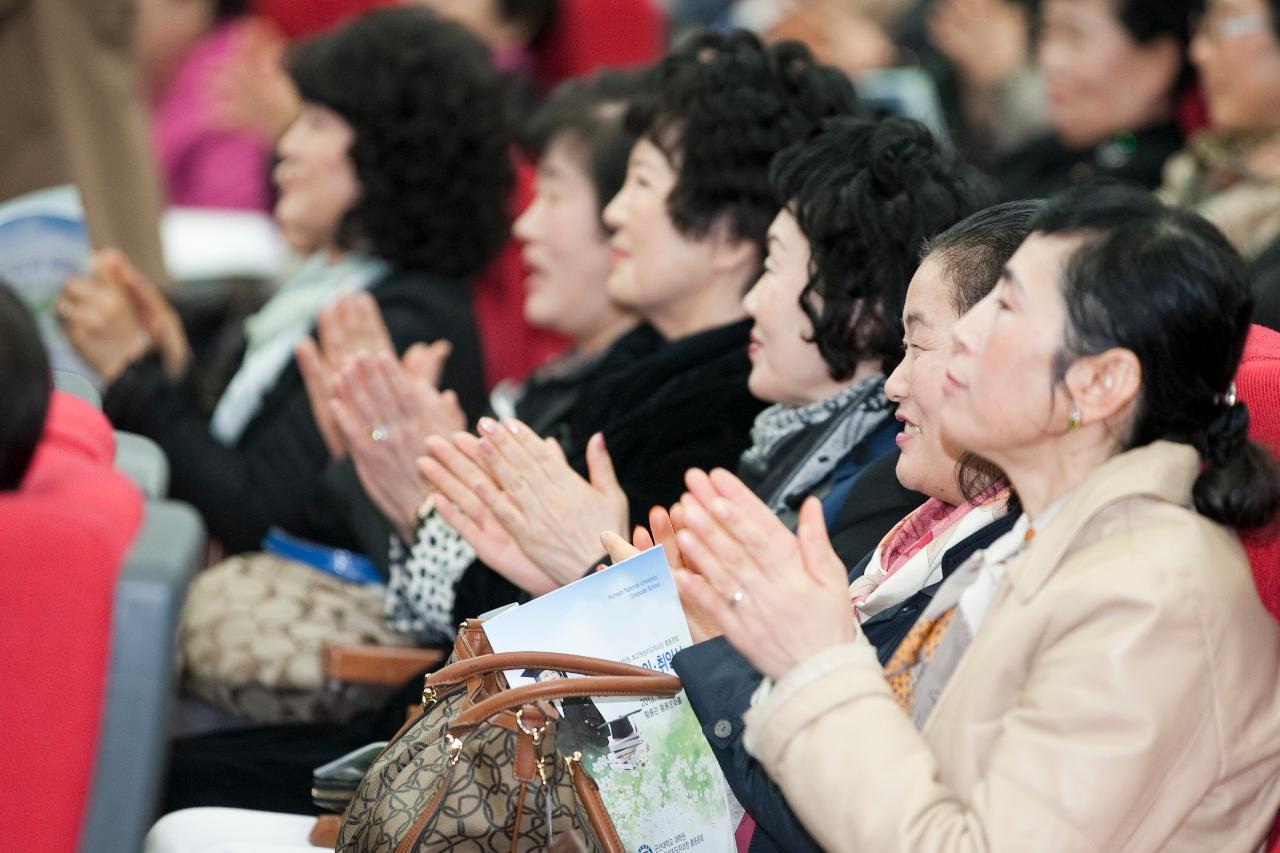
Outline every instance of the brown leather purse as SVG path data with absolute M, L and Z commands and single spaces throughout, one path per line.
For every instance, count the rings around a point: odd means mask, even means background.
M 477 620 L 468 620 L 460 630 L 450 664 L 426 677 L 422 707 L 390 742 L 365 775 L 343 817 L 336 850 L 354 853 L 417 853 L 454 850 L 596 850 L 623 853 L 623 847 L 592 778 L 581 765 L 579 756 L 558 754 L 556 746 L 557 713 L 550 700 L 591 696 L 672 696 L 682 688 L 678 678 L 625 664 L 582 656 L 537 652 L 493 653 Z M 505 670 L 550 669 L 581 675 L 510 689 L 503 674 Z

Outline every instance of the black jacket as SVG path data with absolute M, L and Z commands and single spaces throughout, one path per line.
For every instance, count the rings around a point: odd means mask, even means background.
M 174 383 L 166 379 L 155 356 L 135 361 L 106 391 L 103 408 L 116 428 L 146 435 L 157 442 L 170 460 L 172 495 L 198 508 L 212 536 L 220 540 L 228 554 L 255 549 L 270 526 L 279 525 L 296 534 L 328 544 L 335 544 L 333 532 L 315 523 L 312 502 L 331 460 L 314 421 L 297 364 L 289 363 L 234 447 L 225 446 L 210 434 L 208 414 L 200 409 L 191 380 Z M 477 415 L 484 405 L 483 368 L 469 290 L 459 283 L 414 272 L 394 272 L 373 285 L 369 292 L 377 300 L 396 348 L 401 352 L 414 342 L 446 338 L 454 344 L 442 383 L 457 392 L 464 410 Z
M 1175 124 L 1169 123 L 1141 130 L 1129 135 L 1122 134 L 1103 144 L 1083 149 L 1070 149 L 1052 135 L 1034 140 L 994 165 L 991 171 L 999 184 L 1002 197 L 1011 200 L 1044 197 L 1060 191 L 1105 180 L 1114 180 L 1154 189 L 1161 185 L 1165 161 L 1184 146 L 1182 137 Z
M 672 662 L 705 734 L 735 796 L 758 825 L 750 843 L 750 853 L 790 853 L 821 850 L 786 803 L 781 791 L 743 746 L 743 716 L 762 677 L 724 638 L 717 638 L 680 651 Z M 862 626 L 863 632 L 876 648 L 881 663 L 886 663 L 942 582 L 923 589 L 904 602 L 869 619 Z M 1017 517 L 1011 513 L 950 547 L 942 559 L 944 579 L 976 551 L 985 548 L 1011 528 Z M 850 496 L 850 502 L 873 502 L 875 494 L 857 487 Z M 849 574 L 850 582 L 862 575 L 871 557 L 870 549 Z M 881 537 L 890 529 L 888 525 L 881 530 Z
M 747 354 L 750 320 L 744 320 L 665 344 L 649 326 L 642 326 L 623 337 L 578 392 L 578 399 L 569 414 L 562 440 L 571 466 L 586 477 L 585 447 L 593 434 L 602 431 L 620 483 L 629 498 L 631 525 L 646 523 L 648 510 L 655 505 L 670 506 L 682 495 L 684 473 L 691 467 L 734 469 L 742 452 L 749 446 L 751 425 L 765 404 L 753 397 L 746 386 L 751 367 Z M 526 594 L 478 561 L 466 571 L 456 587 L 454 619 L 457 623 L 512 601 L 528 599 Z

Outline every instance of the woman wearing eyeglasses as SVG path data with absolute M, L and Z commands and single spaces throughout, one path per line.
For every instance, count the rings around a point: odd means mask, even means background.
M 1280 318 L 1280 195 L 1280 0 L 1208 0 L 1192 41 L 1191 56 L 1201 76 L 1209 112 L 1210 128 L 1190 139 L 1187 148 L 1167 164 L 1163 193 L 1170 199 L 1194 208 L 1219 227 L 1248 260 L 1261 263 L 1255 273 L 1274 280 L 1274 284 L 1257 283 L 1258 310 L 1254 321 L 1275 326 Z

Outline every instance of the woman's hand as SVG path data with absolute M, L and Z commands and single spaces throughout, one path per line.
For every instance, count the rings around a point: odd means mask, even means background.
M 273 143 L 278 140 L 301 111 L 301 99 L 292 81 L 284 69 L 283 57 L 287 42 L 277 28 L 261 19 L 254 19 L 243 24 L 238 32 L 230 54 L 212 78 L 210 87 L 214 121 L 217 126 L 231 130 L 253 129 L 265 140 Z
M 616 533 L 606 531 L 600 538 L 611 560 L 615 564 L 659 545 L 663 546 L 668 564 L 674 576 L 679 572 L 687 570 L 677 539 L 676 530 L 684 513 L 678 504 L 669 511 L 659 506 L 652 507 L 649 514 L 650 530 L 636 526 L 630 544 Z M 686 595 L 681 594 L 681 602 L 693 642 L 698 643 L 722 635 L 723 631 L 710 613 L 706 611 Z
M 468 433 L 456 433 L 450 440 L 437 435 L 426 440 L 427 455 L 418 459 L 419 472 L 436 488 L 435 505 L 437 511 L 474 549 L 481 560 L 508 580 L 536 597 L 562 585 L 545 573 L 522 551 L 488 507 L 486 502 L 498 488 L 480 460 L 479 441 Z
M 95 254 L 101 274 L 128 294 L 161 360 L 166 375 L 175 382 L 186 373 L 192 358 L 190 345 L 180 318 L 164 293 L 140 272 L 124 254 L 114 249 L 105 249 Z
M 590 481 L 585 480 L 571 468 L 557 442 L 541 439 L 523 423 L 513 419 L 500 424 L 488 418 L 480 420 L 480 453 L 498 488 L 489 494 L 486 505 L 520 548 L 547 574 L 563 585 L 579 578 L 600 554 L 600 535 L 605 531 L 620 533 L 626 530 L 629 503 L 617 480 L 602 434 L 591 437 L 586 451 Z
M 741 481 L 720 469 L 709 475 L 691 470 L 685 478 L 690 491 L 682 500 L 685 526 L 676 534 L 684 556 L 694 570 L 676 572 L 679 591 L 718 624 L 733 645 L 762 673 L 777 680 L 798 664 L 826 648 L 853 640 L 855 628 L 847 591 L 847 569 L 833 551 L 826 533 L 820 502 L 810 497 L 801 508 L 798 535 L 793 535 Z
M 335 398 L 330 401 L 331 412 L 367 494 L 408 542 L 418 524 L 418 509 L 432 491 L 420 474 L 415 464 L 427 436 L 449 435 L 465 428 L 466 421 L 453 391 L 442 392 L 411 374 L 403 364 L 384 352 L 374 356 L 359 354 L 338 375 Z M 432 346 L 441 364 L 449 351 L 447 341 Z M 436 356 L 429 354 L 418 358 L 435 360 Z
M 361 292 L 344 295 L 318 313 L 316 323 L 318 342 L 310 337 L 302 339 L 295 348 L 294 354 L 307 394 L 313 417 L 331 457 L 338 460 L 348 452 L 345 439 L 330 405 L 336 396 L 338 376 L 355 357 L 366 353 L 372 355 L 389 354 L 394 358 L 394 347 L 376 302 L 368 293 Z
M 117 253 L 99 252 L 92 255 L 88 277 L 74 276 L 68 278 L 55 306 L 55 314 L 69 342 L 83 360 L 109 384 L 115 380 L 131 363 L 144 355 L 152 347 L 152 341 L 140 312 L 126 289 L 116 279 L 113 267 Z
M 1030 51 L 1030 22 L 1027 10 L 1022 4 L 1008 0 L 939 0 L 933 5 L 928 22 L 928 34 L 933 44 L 954 63 L 966 85 L 975 90 L 991 90 L 1008 80 L 1029 64 Z

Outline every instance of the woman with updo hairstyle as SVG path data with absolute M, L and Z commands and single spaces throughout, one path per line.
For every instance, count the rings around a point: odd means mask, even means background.
M 322 543 L 349 546 L 310 504 L 320 499 L 319 481 L 331 458 L 341 454 L 308 402 L 301 370 L 319 358 L 308 337 L 344 294 L 357 293 L 367 315 L 379 309 L 388 331 L 378 339 L 346 341 L 346 345 L 402 352 L 415 342 L 448 340 L 453 348 L 441 382 L 456 392 L 464 411 L 475 417 L 484 405 L 481 358 L 468 283 L 484 269 L 508 236 L 506 205 L 513 181 L 500 84 L 483 46 L 460 25 L 441 20 L 425 8 L 381 9 L 300 45 L 290 60 L 290 73 L 302 99 L 301 111 L 278 142 L 276 219 L 288 243 L 307 258 L 276 295 L 244 322 L 245 347 L 236 371 L 210 411 L 199 403 L 186 335 L 172 307 L 116 252 L 98 254 L 89 277 L 69 281 L 56 310 L 73 346 L 105 379 L 104 408 L 116 427 L 152 437 L 170 458 L 173 496 L 193 503 L 228 554 L 254 549 L 273 524 Z
M 744 716 L 744 747 L 770 775 L 813 838 L 825 850 L 1052 851 L 1096 850 L 1255 851 L 1269 832 L 1280 800 L 1280 625 L 1263 609 L 1235 530 L 1266 527 L 1280 508 L 1280 481 L 1274 461 L 1246 437 L 1248 414 L 1231 384 L 1248 334 L 1251 302 L 1245 264 L 1221 233 L 1199 216 L 1136 190 L 1108 187 L 1051 198 L 994 289 L 953 327 L 941 418 L 945 440 L 1000 467 L 1023 506 L 1011 530 L 951 574 L 885 666 L 850 615 L 844 567 L 827 542 L 817 503 L 803 506 L 797 537 L 779 528 L 763 506 L 730 494 L 716 515 L 686 513 L 691 571 L 677 573 L 681 592 L 715 615 L 731 643 L 766 676 Z

